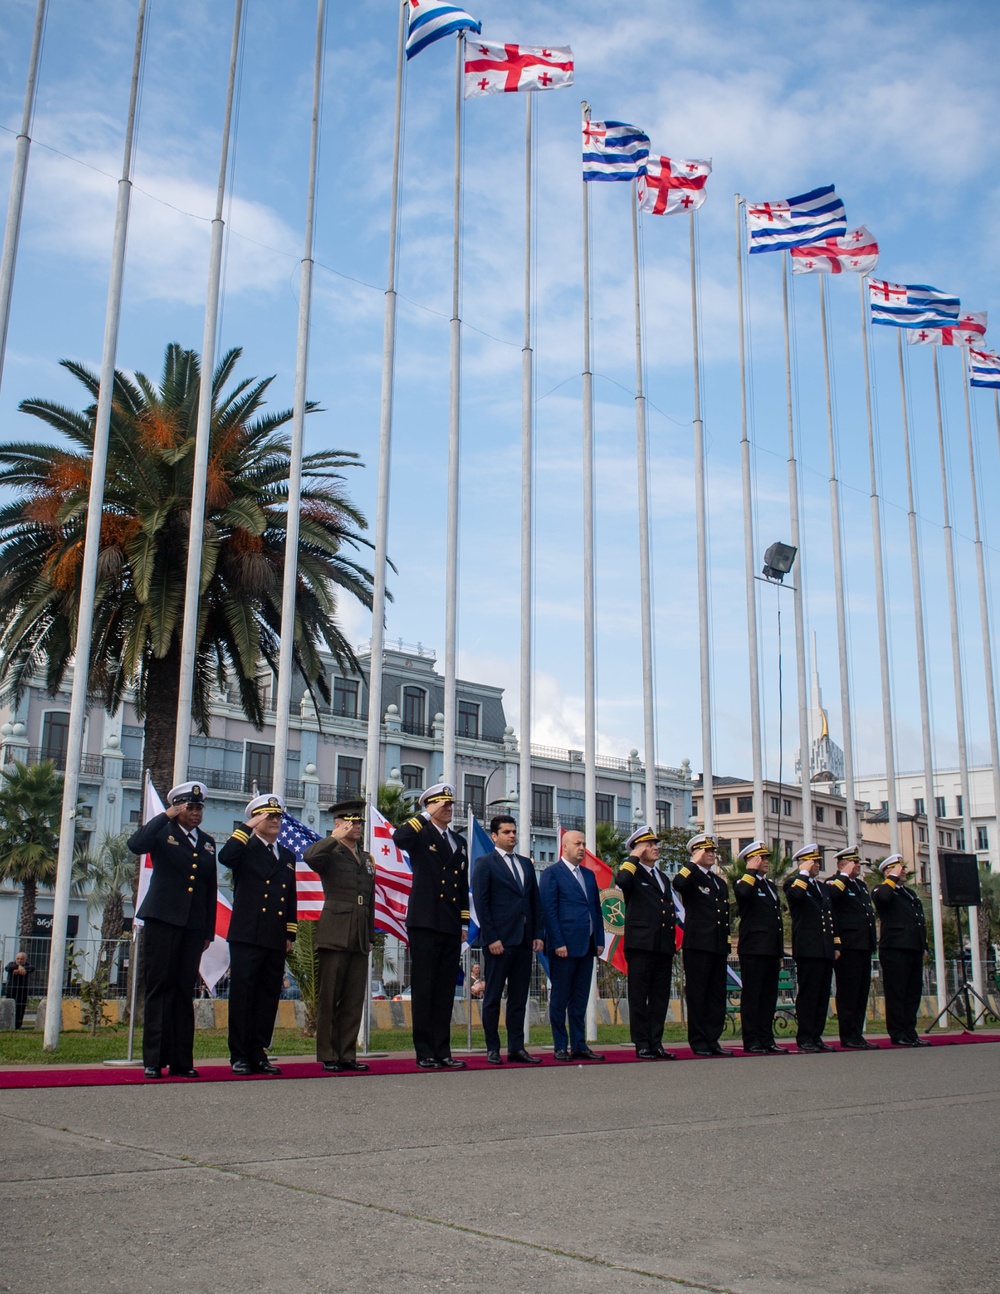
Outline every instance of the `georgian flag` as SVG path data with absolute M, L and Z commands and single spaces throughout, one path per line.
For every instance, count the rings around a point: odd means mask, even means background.
M 976 387 L 990 388 L 1000 390 L 1000 356 L 994 352 L 969 346 L 967 351 L 969 380 L 971 386 Z
M 705 184 L 712 169 L 711 160 L 682 160 L 662 156 L 647 158 L 644 174 L 639 176 L 637 189 L 639 208 L 645 212 L 656 215 L 696 210 L 704 203 L 706 196 Z
M 750 254 L 778 251 L 812 244 L 848 233 L 844 204 L 836 194 L 833 184 L 782 201 L 747 204 L 746 211 Z
M 571 47 L 534 47 L 477 41 L 468 43 L 465 67 L 465 98 L 511 92 L 545 90 L 570 85 L 573 81 L 574 64 Z
M 830 238 L 820 242 L 790 249 L 792 273 L 824 272 L 838 274 L 846 271 L 867 274 L 876 267 L 879 251 L 878 244 L 866 227 L 862 226 L 841 237 Z
M 649 154 L 650 138 L 636 126 L 617 121 L 594 122 L 587 119 L 583 127 L 583 181 L 630 181 L 643 175 Z
M 408 32 L 406 42 L 406 56 L 408 61 L 429 45 L 449 35 L 465 30 L 470 30 L 476 33 L 481 32 L 481 23 L 462 9 L 444 0 L 408 0 Z
M 958 325 L 960 309 L 959 298 L 948 295 L 935 288 L 925 285 L 908 285 L 892 284 L 882 280 L 871 279 L 868 284 L 872 323 L 913 329 L 954 327 Z
M 911 344 L 934 344 L 946 346 L 973 346 L 981 348 L 987 325 L 987 312 L 968 312 L 961 315 L 956 326 L 936 329 L 906 329 L 906 341 Z

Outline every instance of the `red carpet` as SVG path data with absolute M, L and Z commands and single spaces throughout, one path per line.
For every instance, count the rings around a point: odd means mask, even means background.
M 143 1077 L 141 1063 L 134 1067 L 105 1065 L 12 1067 L 0 1070 L 0 1089 L 133 1085 L 140 1084 L 151 1087 L 199 1082 L 273 1082 L 288 1079 L 321 1078 L 338 1081 L 388 1075 L 413 1075 L 429 1081 L 446 1075 L 480 1071 L 502 1072 L 506 1069 L 529 1069 L 534 1067 L 506 1063 L 499 1067 L 489 1065 L 483 1053 L 467 1056 L 467 1070 L 443 1071 L 421 1071 L 409 1053 L 370 1058 L 370 1073 L 326 1075 L 316 1061 L 284 1060 L 279 1056 L 274 1058 L 283 1071 L 280 1079 L 262 1075 L 249 1078 L 236 1078 L 227 1063 L 217 1061 L 197 1062 L 200 1077 L 196 1080 L 165 1077 L 159 1080 L 148 1080 Z M 930 1040 L 933 1046 L 945 1046 L 1000 1042 L 1000 1032 L 977 1032 L 939 1035 Z M 612 1046 L 602 1050 L 609 1063 L 654 1063 L 638 1062 L 632 1047 Z M 566 1062 L 555 1062 L 550 1051 L 538 1050 L 544 1068 L 568 1067 Z M 689 1048 L 681 1044 L 670 1044 L 668 1048 L 681 1060 L 695 1060 Z M 777 1059 L 771 1057 L 745 1056 L 738 1045 L 731 1048 L 739 1059 L 762 1061 Z M 877 1049 L 896 1050 L 885 1037 L 871 1040 Z M 573 1061 L 580 1067 L 601 1068 L 598 1062 Z M 794 1056 L 794 1044 L 782 1043 Z

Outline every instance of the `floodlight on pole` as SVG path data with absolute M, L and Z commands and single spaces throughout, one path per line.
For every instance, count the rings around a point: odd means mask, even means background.
M 764 555 L 763 575 L 768 579 L 779 583 L 783 582 L 784 576 L 790 572 L 794 563 L 797 553 L 797 547 L 781 542 L 775 542 L 769 546 Z

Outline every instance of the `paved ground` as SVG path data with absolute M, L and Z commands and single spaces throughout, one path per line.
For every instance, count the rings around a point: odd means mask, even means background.
M 723 1291 L 741 1294 L 996 1294 L 1000 1263 L 995 1178 L 1000 1155 L 1000 1044 L 903 1052 L 545 1070 L 127 1088 L 10 1091 L 0 1094 L 0 1135 L 5 1165 L 0 1206 L 0 1289 L 23 1292 L 175 1291 L 197 1294 L 462 1291 L 488 1290 L 597 1294 L 615 1291 Z

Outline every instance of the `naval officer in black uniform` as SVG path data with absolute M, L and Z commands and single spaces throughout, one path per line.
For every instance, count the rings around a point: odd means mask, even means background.
M 868 886 L 860 878 L 861 863 L 858 847 L 850 846 L 834 855 L 839 871 L 825 885 L 832 907 L 840 955 L 835 962 L 836 1004 L 841 1048 L 849 1050 L 862 1050 L 874 1047 L 864 1038 L 864 1026 L 870 990 L 872 961 L 877 945 L 877 926 L 875 912 Z
M 739 852 L 738 859 L 744 866 L 743 873 L 733 884 L 739 914 L 738 951 L 742 981 L 740 1000 L 741 1029 L 744 1051 L 749 1054 L 788 1055 L 787 1051 L 775 1043 L 773 1028 L 778 992 L 779 979 L 784 953 L 784 936 L 780 896 L 776 886 L 767 876 L 771 852 L 764 841 L 753 840 Z
M 230 954 L 229 1028 L 228 1042 L 233 1073 L 244 1077 L 255 1073 L 278 1075 L 281 1070 L 269 1060 L 266 1050 L 271 1040 L 283 980 L 285 959 L 297 934 L 295 854 L 278 842 L 284 804 L 278 795 L 260 795 L 247 804 L 245 825 L 236 829 L 219 853 L 219 862 L 233 874 L 233 904 L 228 935 Z
M 822 852 L 816 842 L 809 842 L 792 856 L 798 870 L 784 882 L 784 888 L 792 919 L 792 952 L 795 960 L 798 985 L 796 1000 L 797 1044 L 799 1052 L 827 1052 L 835 1050 L 822 1040 L 828 1014 L 834 966 L 839 947 L 830 900 L 825 887 L 815 879 L 822 865 Z
M 204 808 L 204 786 L 192 780 L 170 789 L 167 809 L 144 824 L 128 841 L 130 852 L 151 857 L 152 873 L 148 891 L 136 915 L 144 924 L 142 939 L 145 973 L 143 1054 L 145 1078 L 158 1079 L 166 1066 L 173 1077 L 198 1077 L 193 1064 L 194 1011 L 193 998 L 201 957 L 214 937 L 218 894 L 215 839 L 200 829 Z
M 676 1058 L 662 1046 L 665 1017 L 669 1004 L 672 967 L 676 946 L 676 919 L 670 882 L 659 869 L 659 845 L 656 833 L 649 825 L 643 825 L 631 834 L 624 843 L 631 853 L 616 875 L 615 884 L 623 894 L 625 903 L 624 946 L 627 963 L 627 988 L 631 1037 L 639 1060 L 670 1060 Z
M 733 1057 L 735 1053 L 718 1043 L 725 1025 L 730 922 L 728 885 L 713 869 L 716 859 L 714 837 L 700 833 L 688 841 L 687 848 L 691 856 L 690 865 L 681 867 L 673 879 L 673 887 L 680 894 L 685 910 L 682 950 L 688 1018 L 688 1039 L 696 1057 Z
M 927 950 L 926 918 L 920 896 L 905 884 L 906 870 L 902 854 L 892 854 L 878 866 L 884 880 L 871 894 L 879 919 L 880 929 L 878 950 L 885 994 L 887 1031 L 893 1045 L 911 1047 L 932 1045 L 917 1035 L 917 1019 L 921 1000 L 924 956 Z
M 466 1062 L 451 1057 L 451 1020 L 463 941 L 469 918 L 468 856 L 465 840 L 450 830 L 455 794 L 452 786 L 442 783 L 427 788 L 418 800 L 422 812 L 396 829 L 393 837 L 395 845 L 408 853 L 413 874 L 406 921 L 410 947 L 413 1039 L 418 1066 L 423 1069 L 465 1068 Z

